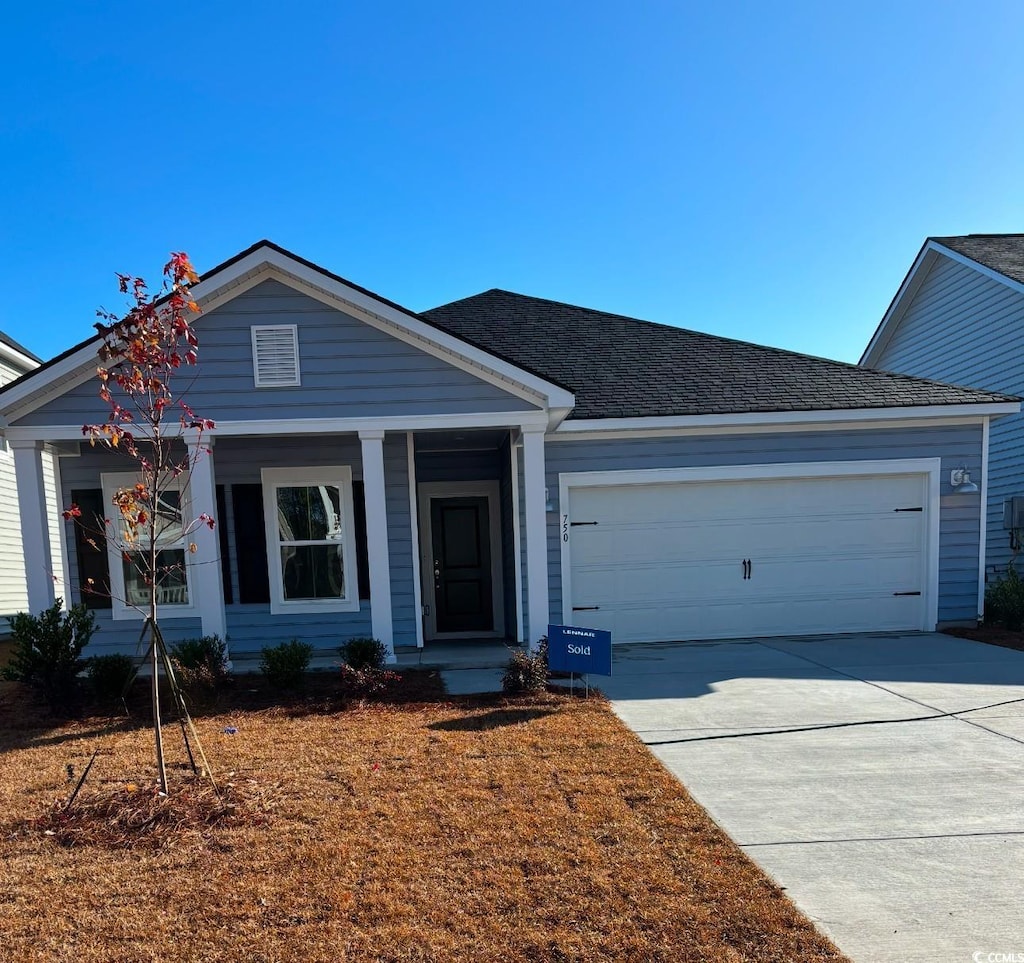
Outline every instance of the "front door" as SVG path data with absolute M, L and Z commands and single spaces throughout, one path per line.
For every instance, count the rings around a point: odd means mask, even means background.
M 430 500 L 435 616 L 436 633 L 490 633 L 495 630 L 494 619 L 489 504 L 487 496 L 436 497 Z

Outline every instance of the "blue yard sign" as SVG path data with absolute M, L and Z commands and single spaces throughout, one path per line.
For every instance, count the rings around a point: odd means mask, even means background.
M 548 657 L 549 667 L 552 671 L 582 674 L 612 675 L 611 632 L 581 627 L 554 625 L 548 625 Z

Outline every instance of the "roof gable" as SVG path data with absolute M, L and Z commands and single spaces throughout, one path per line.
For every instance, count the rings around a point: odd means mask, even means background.
M 577 403 L 569 419 L 601 419 L 934 406 L 990 403 L 1017 399 L 828 360 L 496 289 L 424 312 L 424 316 L 448 329 L 510 356 L 573 389 Z
M 876 329 L 859 362 L 863 366 L 872 366 L 877 362 L 913 300 L 918 290 L 939 257 L 944 257 L 965 265 L 1024 294 L 1024 234 L 977 234 L 963 236 L 930 237 L 926 240 Z
M 386 333 L 525 400 L 557 410 L 566 410 L 573 405 L 572 395 L 565 388 L 427 320 L 419 315 L 344 279 L 268 241 L 261 241 L 202 275 L 191 291 L 205 312 L 211 312 L 268 279 L 281 281 Z M 0 390 L 0 412 L 19 418 L 93 376 L 99 338 L 96 334 Z

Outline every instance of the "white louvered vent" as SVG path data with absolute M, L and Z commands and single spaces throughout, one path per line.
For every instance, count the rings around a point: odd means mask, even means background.
M 300 385 L 297 326 L 293 325 L 281 325 L 277 326 L 255 326 L 251 327 L 252 337 L 254 377 L 256 387 L 283 387 Z

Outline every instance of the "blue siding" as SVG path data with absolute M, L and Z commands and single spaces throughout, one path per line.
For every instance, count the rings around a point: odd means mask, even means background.
M 337 465 L 351 465 L 354 480 L 362 478 L 361 449 L 356 435 L 337 436 L 254 438 L 232 438 L 219 440 L 213 454 L 217 484 L 261 483 L 261 468 Z M 351 636 L 371 634 L 371 602 L 363 601 L 358 612 L 317 615 L 271 616 L 269 605 L 237 604 L 226 606 L 227 628 L 232 651 L 247 653 L 297 636 L 319 648 L 332 648 Z M 415 645 L 415 611 L 412 575 L 413 541 L 410 522 L 406 434 L 396 433 L 385 436 L 384 450 L 395 643 L 401 645 Z M 80 457 L 61 460 L 65 504 L 74 488 L 98 488 L 101 472 L 132 471 L 132 462 L 103 450 L 86 448 Z M 139 635 L 139 622 L 113 620 L 109 612 L 98 612 L 100 630 L 90 648 L 91 652 L 132 651 Z M 202 634 L 199 618 L 161 618 L 161 626 L 170 642 Z M 227 518 L 217 520 L 227 527 L 232 554 L 235 529 L 248 521 L 235 515 L 229 500 Z M 69 561 L 74 599 L 79 600 L 77 562 L 72 549 Z M 237 599 L 237 563 L 232 560 L 233 584 Z M 69 532 L 69 546 L 73 546 L 73 533 Z
M 188 401 L 198 414 L 217 420 L 231 420 L 330 417 L 363 417 L 533 410 L 537 407 L 472 375 L 276 281 L 267 280 L 196 320 L 200 341 L 198 375 L 188 390 Z M 302 386 L 291 388 L 254 388 L 250 328 L 262 324 L 297 324 Z M 104 419 L 107 410 L 98 397 L 96 380 L 92 378 L 15 422 L 21 425 L 73 424 Z M 182 386 L 192 380 L 189 372 L 181 376 Z
M 872 367 L 980 388 L 1024 395 L 1024 294 L 959 262 L 938 255 Z M 1011 557 L 1008 538 L 1002 526 L 1002 505 L 1005 498 L 1024 494 L 1024 414 L 997 419 L 991 424 L 986 562 L 990 568 L 1003 568 Z M 968 467 L 978 476 L 981 462 L 969 462 Z
M 967 621 L 977 618 L 978 558 L 980 497 L 951 494 L 948 484 L 948 470 L 962 463 L 979 464 L 981 453 L 981 425 L 916 429 L 836 431 L 584 441 L 547 441 L 546 468 L 550 498 L 558 505 L 559 473 L 692 467 L 941 457 L 944 480 L 940 507 L 939 622 Z M 548 539 L 550 619 L 562 621 L 561 550 L 558 526 L 558 511 L 548 514 Z

